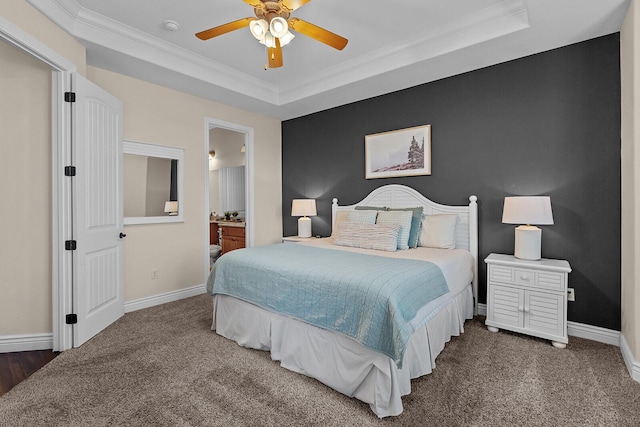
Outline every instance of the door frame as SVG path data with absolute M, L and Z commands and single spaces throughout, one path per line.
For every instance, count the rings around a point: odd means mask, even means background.
M 50 66 L 52 70 L 52 94 L 51 98 L 52 116 L 52 145 L 52 210 L 51 214 L 52 228 L 52 324 L 53 328 L 52 345 L 53 351 L 62 351 L 72 347 L 72 326 L 65 323 L 65 313 L 71 313 L 72 305 L 72 297 L 73 251 L 64 251 L 64 241 L 67 236 L 72 236 L 71 195 L 71 183 L 64 179 L 64 166 L 72 164 L 72 127 L 71 104 L 64 102 L 64 93 L 73 90 L 76 68 L 74 64 L 32 36 L 0 16 L 0 37 L 21 50 Z
M 203 252 L 204 270 L 204 283 L 206 283 L 209 272 L 209 231 L 210 223 L 209 218 L 210 212 L 209 179 L 209 146 L 210 142 L 209 135 L 210 130 L 216 128 L 220 128 L 244 134 L 245 152 L 245 184 L 246 190 L 245 195 L 246 217 L 245 226 L 246 246 L 251 247 L 254 243 L 254 204 L 255 200 L 254 193 L 254 129 L 249 127 L 226 121 L 210 117 L 205 117 L 205 123 L 204 130 L 205 134 L 204 141 L 204 149 L 202 157 L 205 167 L 205 198 L 203 232 L 205 239 L 205 251 Z

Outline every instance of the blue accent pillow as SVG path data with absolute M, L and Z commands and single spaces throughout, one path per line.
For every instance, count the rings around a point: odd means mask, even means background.
M 389 208 L 388 211 L 412 211 L 411 228 L 409 236 L 408 244 L 409 248 L 416 248 L 418 245 L 419 238 L 421 234 L 422 223 L 423 217 L 423 207 L 416 207 L 414 208 Z
M 403 211 L 397 210 L 395 211 L 384 211 L 378 212 L 376 224 L 391 225 L 399 225 L 401 228 L 400 232 L 398 236 L 397 249 L 404 250 L 409 249 L 408 242 L 411 228 L 412 214 L 410 211 Z M 364 213 L 368 211 L 360 211 Z

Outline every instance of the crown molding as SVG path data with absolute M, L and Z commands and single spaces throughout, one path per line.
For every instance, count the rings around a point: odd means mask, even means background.
M 424 36 L 409 43 L 398 43 L 343 63 L 322 73 L 284 85 L 280 92 L 280 104 L 288 104 L 326 91 L 381 75 L 405 67 L 457 51 L 529 28 L 529 20 L 526 7 L 522 0 L 506 0 L 475 13 L 463 16 L 445 26 L 433 28 Z
M 86 42 L 112 50 L 193 78 L 212 85 L 272 104 L 276 105 L 278 97 L 277 87 L 247 74 L 152 36 L 82 7 L 74 0 L 26 0 L 33 6 L 74 37 Z

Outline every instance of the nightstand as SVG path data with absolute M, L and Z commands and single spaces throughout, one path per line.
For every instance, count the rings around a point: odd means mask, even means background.
M 302 238 L 304 237 L 293 236 L 289 236 L 287 237 L 283 237 L 282 240 L 283 243 L 297 243 L 305 241 L 308 241 L 314 237 Z
M 491 254 L 485 260 L 487 267 L 487 315 L 485 324 L 490 331 L 498 332 L 500 328 L 551 340 L 554 347 L 565 348 L 568 342 L 567 327 L 567 300 L 568 274 L 572 269 L 566 260 L 544 259 L 536 261 L 522 260 L 511 255 Z

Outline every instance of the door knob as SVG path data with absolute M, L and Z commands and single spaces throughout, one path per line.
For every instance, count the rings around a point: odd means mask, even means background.
M 121 239 L 127 236 L 126 235 L 126 234 L 121 232 L 120 234 L 119 232 L 119 238 Z

